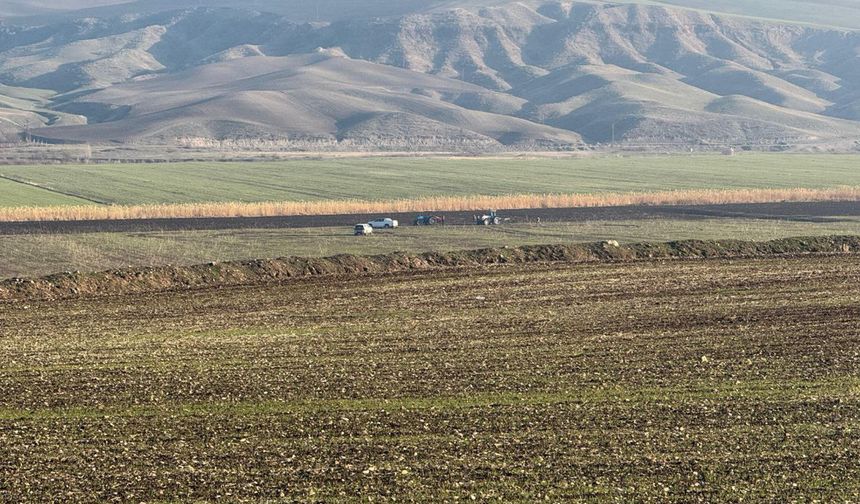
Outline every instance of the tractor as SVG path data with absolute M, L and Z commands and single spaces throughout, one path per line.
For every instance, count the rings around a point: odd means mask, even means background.
M 497 225 L 501 224 L 501 220 L 498 216 L 495 210 L 491 210 L 488 214 L 478 216 L 477 214 L 475 217 L 475 224 L 478 225 L 488 226 L 489 225 Z
M 419 226 L 428 226 L 441 224 L 445 224 L 445 217 L 441 215 L 419 215 L 414 221 L 414 225 Z

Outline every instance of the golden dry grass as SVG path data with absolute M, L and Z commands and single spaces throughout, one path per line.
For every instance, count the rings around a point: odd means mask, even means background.
M 671 205 L 833 201 L 860 201 L 860 186 L 842 186 L 833 188 L 817 189 L 800 188 L 784 189 L 688 190 L 673 191 L 585 194 L 518 194 L 495 196 L 478 195 L 470 196 L 440 196 L 411 199 L 371 201 L 359 200 L 295 202 L 218 202 L 181 204 L 42 207 L 17 207 L 0 209 L 0 222 L 27 221 L 119 220 L 126 219 L 234 217 L 257 217 L 350 214 L 374 214 L 435 211 L 473 211 L 494 209 L 605 207 L 635 205 Z

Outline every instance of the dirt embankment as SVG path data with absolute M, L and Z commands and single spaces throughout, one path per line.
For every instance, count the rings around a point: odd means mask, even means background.
M 399 253 L 371 256 L 340 255 L 327 258 L 307 258 L 293 257 L 217 263 L 183 267 L 170 266 L 115 270 L 93 273 L 68 272 L 35 279 L 12 279 L 0 282 L 0 301 L 51 299 L 104 296 L 270 283 L 295 278 L 322 276 L 391 273 L 457 267 L 476 267 L 492 265 L 549 262 L 577 263 L 669 259 L 695 259 L 787 256 L 809 254 L 837 254 L 860 253 L 860 236 L 832 236 L 828 237 L 794 238 L 765 242 L 729 241 L 687 241 L 620 245 L 615 242 L 604 242 L 585 244 L 526 246 L 511 248 L 494 248 L 457 252 Z

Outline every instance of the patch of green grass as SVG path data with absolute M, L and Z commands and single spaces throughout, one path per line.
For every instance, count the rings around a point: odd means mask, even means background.
M 343 160 L 305 160 L 257 163 L 195 163 L 22 166 L 1 168 L 0 173 L 13 178 L 34 183 L 93 200 L 114 204 L 178 203 L 216 201 L 292 201 L 417 198 L 421 196 L 529 193 L 585 193 L 701 189 L 827 187 L 842 185 L 860 185 L 859 155 L 809 155 L 751 154 L 732 157 L 720 156 L 607 157 L 550 159 L 417 159 L 370 158 Z M 30 202 L 24 194 L 16 198 L 17 204 L 66 204 L 62 200 L 51 203 L 35 197 Z M 0 206 L 12 206 L 5 198 L 0 198 Z
M 81 205 L 90 204 L 90 202 L 71 196 L 61 194 L 22 183 L 6 179 L 0 178 L 0 206 L 7 207 L 30 206 L 52 206 Z M 4 168 L 0 168 L 1 174 Z

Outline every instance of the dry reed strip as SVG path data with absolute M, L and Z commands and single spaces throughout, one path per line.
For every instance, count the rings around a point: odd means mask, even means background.
M 492 209 L 566 208 L 606 207 L 634 205 L 671 205 L 838 201 L 860 201 L 860 186 L 842 186 L 833 188 L 811 189 L 805 188 L 766 189 L 698 190 L 585 194 L 515 194 L 507 195 L 435 196 L 411 199 L 369 201 L 365 200 L 270 202 L 245 203 L 241 202 L 216 202 L 177 204 L 44 207 L 18 207 L 0 208 L 0 222 L 33 221 L 115 220 L 132 219 L 262 217 L 314 215 L 371 214 L 438 211 L 475 211 Z

